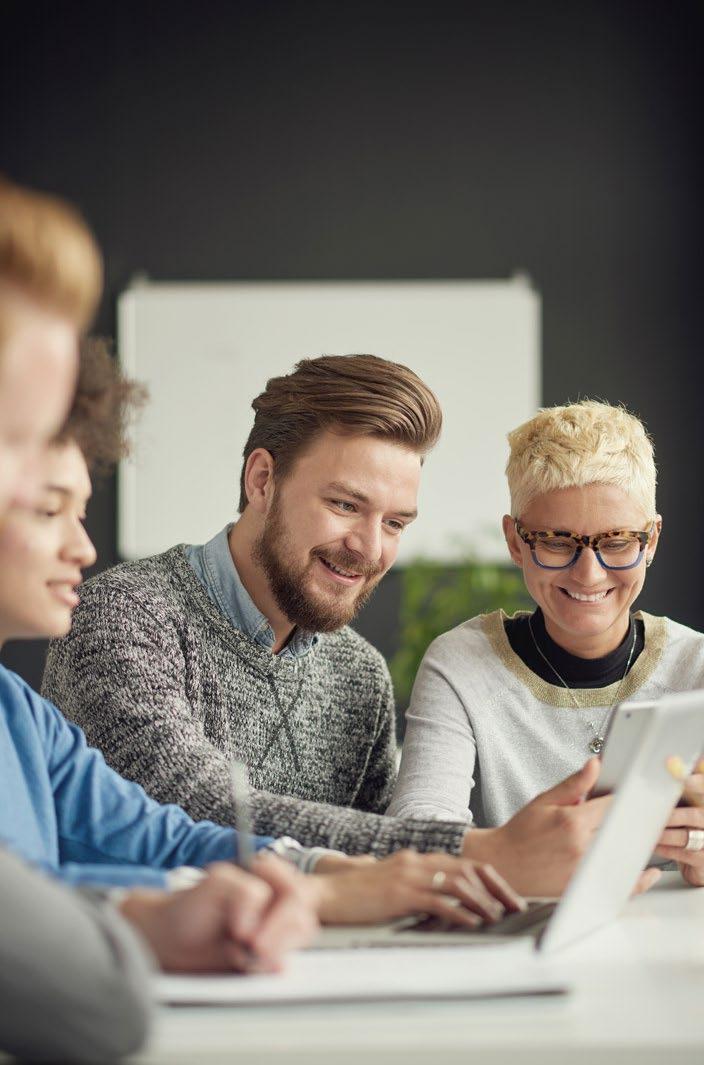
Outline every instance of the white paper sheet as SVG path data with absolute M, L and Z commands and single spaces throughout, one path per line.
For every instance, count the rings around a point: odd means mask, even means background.
M 373 1001 L 388 999 L 444 999 L 558 992 L 566 990 L 564 979 L 557 979 L 549 963 L 534 954 L 532 940 L 519 939 L 505 944 L 497 944 L 488 949 L 472 947 L 430 948 L 382 948 L 304 952 L 291 957 L 284 973 L 263 975 L 161 976 L 156 979 L 156 994 L 160 1002 L 173 1004 L 256 1005 L 306 1002 Z

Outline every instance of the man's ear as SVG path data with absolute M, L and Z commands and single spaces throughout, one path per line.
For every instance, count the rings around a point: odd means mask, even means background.
M 263 448 L 256 448 L 249 456 L 245 465 L 244 486 L 249 506 L 256 512 L 263 515 L 268 511 L 274 490 L 274 459 L 270 452 Z
M 516 531 L 515 522 L 514 518 L 509 515 L 504 515 L 502 521 L 503 532 L 507 545 L 510 556 L 513 562 L 522 569 L 523 567 L 523 558 L 520 546 L 521 542 Z

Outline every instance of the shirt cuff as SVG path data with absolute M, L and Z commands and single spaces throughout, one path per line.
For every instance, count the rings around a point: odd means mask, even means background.
M 343 852 L 321 847 L 305 847 L 290 837 L 284 836 L 275 840 L 264 848 L 261 853 L 271 853 L 288 862 L 305 874 L 313 873 L 318 862 L 322 857 L 331 855 L 344 856 Z
M 194 887 L 205 875 L 203 870 L 195 867 L 183 866 L 170 870 L 166 872 L 166 889 L 169 891 L 176 891 L 185 890 Z

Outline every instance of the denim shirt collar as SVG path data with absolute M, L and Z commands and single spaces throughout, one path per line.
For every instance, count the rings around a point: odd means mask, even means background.
M 256 606 L 241 580 L 231 555 L 228 537 L 233 524 L 229 524 L 214 537 L 204 545 L 189 545 L 186 549 L 186 557 L 211 600 L 236 629 L 248 636 L 259 645 L 271 650 L 275 641 L 274 633 L 267 619 Z M 278 658 L 299 658 L 309 653 L 319 640 L 318 634 L 296 627 L 287 645 L 279 653 Z

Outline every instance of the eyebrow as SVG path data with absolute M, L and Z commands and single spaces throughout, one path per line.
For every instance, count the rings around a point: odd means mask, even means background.
M 44 487 L 44 491 L 57 493 L 66 498 L 69 498 L 76 494 L 73 490 L 63 485 L 47 484 Z M 91 497 L 90 493 L 86 498 L 87 502 Z
M 341 482 L 332 482 L 326 486 L 326 491 L 336 492 L 340 494 L 348 496 L 364 504 L 369 504 L 370 501 L 368 496 L 356 489 Z M 410 511 L 394 511 L 398 516 L 411 519 L 417 517 L 417 509 Z

